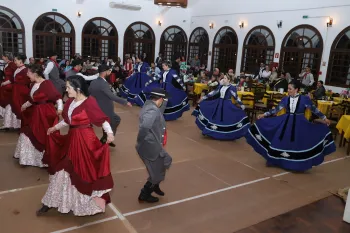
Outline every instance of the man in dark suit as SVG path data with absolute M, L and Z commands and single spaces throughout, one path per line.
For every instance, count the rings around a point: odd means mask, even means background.
M 110 87 L 108 83 L 105 79 L 110 75 L 112 70 L 107 65 L 103 64 L 98 67 L 99 77 L 90 84 L 89 91 L 91 95 L 95 98 L 98 104 L 101 109 L 110 119 L 110 124 L 112 128 L 114 135 L 116 134 L 117 128 L 120 123 L 121 119 L 114 111 L 114 102 L 132 107 L 132 104 L 121 98 L 113 94 Z M 102 138 L 100 142 L 105 143 L 107 139 L 106 133 L 104 133 Z M 111 147 L 115 147 L 115 144 L 113 142 L 109 144 Z
M 287 73 L 283 72 L 280 74 L 280 78 L 275 81 L 270 85 L 273 86 L 273 90 L 274 88 L 277 92 L 280 88 L 283 88 L 285 93 L 286 92 L 288 91 L 288 80 L 286 78 L 286 74 Z

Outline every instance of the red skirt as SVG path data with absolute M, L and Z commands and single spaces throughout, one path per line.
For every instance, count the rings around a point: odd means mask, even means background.
M 108 144 L 102 144 L 96 136 L 92 127 L 86 128 L 70 128 L 68 135 L 61 135 L 57 133 L 51 135 L 47 137 L 48 139 L 46 146 L 45 154 L 49 154 L 45 158 L 50 161 L 43 162 L 49 165 L 48 171 L 52 175 L 59 171 L 64 170 L 70 174 L 70 178 L 72 183 L 80 193 L 90 196 L 93 191 L 100 191 L 114 188 L 113 187 L 113 181 L 110 170 L 110 157 Z M 101 197 L 108 203 L 111 201 L 108 193 Z
M 22 113 L 21 132 L 25 134 L 30 140 L 32 144 L 37 150 L 41 152 L 45 150 L 45 146 L 47 138 L 47 130 L 51 127 L 58 123 L 58 118 L 55 107 L 52 103 L 44 103 L 42 104 L 34 105 L 30 107 L 23 112 Z M 45 158 L 42 159 L 45 160 Z
M 21 109 L 22 105 L 28 101 L 30 97 L 29 96 L 30 90 L 27 85 L 15 84 L 17 83 L 13 84 L 12 95 L 12 103 L 11 101 L 12 112 L 16 115 L 17 119 L 21 119 Z
M 8 84 L 8 85 L 0 87 L 0 106 L 4 108 L 8 105 L 11 104 L 12 96 L 12 84 Z

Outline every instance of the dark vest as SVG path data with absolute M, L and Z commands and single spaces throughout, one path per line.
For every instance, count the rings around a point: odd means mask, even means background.
M 65 88 L 65 84 L 64 80 L 61 79 L 58 67 L 54 64 L 53 68 L 49 74 L 49 79 L 53 84 L 57 90 L 58 92 L 62 94 Z M 48 64 L 52 61 L 50 61 L 46 64 Z

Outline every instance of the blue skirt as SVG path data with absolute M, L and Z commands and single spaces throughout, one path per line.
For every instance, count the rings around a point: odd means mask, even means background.
M 248 118 L 243 110 L 234 105 L 230 99 L 223 99 L 219 98 L 214 100 L 205 100 L 201 102 L 193 112 L 192 115 L 196 116 L 196 123 L 203 135 L 209 136 L 215 139 L 222 140 L 234 140 L 242 137 L 246 135 L 250 126 L 250 123 Z
M 168 83 L 160 83 L 154 82 L 144 88 L 142 92 L 133 99 L 131 101 L 136 104 L 140 106 L 143 106 L 146 100 L 149 99 L 149 94 L 153 88 L 158 87 L 165 89 L 170 95 L 166 108 L 163 115 L 165 120 L 168 121 L 176 120 L 176 119 L 180 118 L 185 111 L 189 111 L 190 109 L 186 92 L 180 89 L 174 87 L 172 84 Z
M 149 94 L 153 88 L 161 87 L 159 86 L 161 85 L 157 82 L 153 82 L 147 86 L 145 86 L 143 90 L 137 95 L 132 99 L 130 99 L 130 102 L 139 106 L 143 107 L 144 103 L 149 99 Z
M 247 142 L 253 147 L 256 152 L 260 154 L 266 159 L 268 164 L 289 170 L 296 171 L 305 171 L 324 162 L 324 156 L 333 153 L 336 149 L 331 132 L 326 125 L 310 123 L 304 116 L 304 114 L 285 114 L 277 117 L 259 119 L 249 130 L 249 132 L 246 136 Z
M 130 100 L 130 99 L 134 99 L 144 88 L 147 81 L 148 82 L 152 78 L 145 73 L 135 73 L 132 75 L 127 79 L 125 81 L 121 88 L 120 87 L 120 92 L 121 96 Z

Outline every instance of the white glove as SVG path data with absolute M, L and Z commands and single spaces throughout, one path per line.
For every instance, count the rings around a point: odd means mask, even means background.
M 242 105 L 240 106 L 242 110 L 245 110 L 245 105 Z

